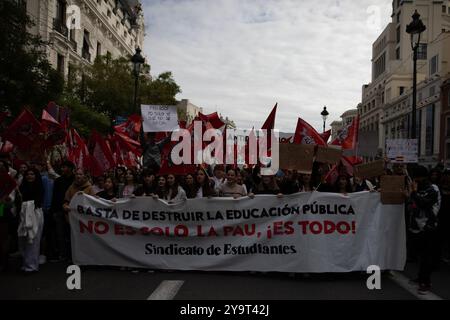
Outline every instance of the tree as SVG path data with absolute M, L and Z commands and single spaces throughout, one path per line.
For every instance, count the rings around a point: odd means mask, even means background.
M 6 0 L 0 1 L 0 31 L 0 45 L 0 106 L 8 106 L 13 114 L 18 114 L 24 105 L 31 106 L 36 112 L 49 101 L 57 99 L 63 90 L 64 82 L 62 75 L 52 68 L 47 58 L 45 51 L 45 47 L 49 43 L 42 41 L 40 36 L 32 35 L 27 29 L 34 25 L 31 19 L 27 16 L 26 9 L 22 1 Z
M 171 72 L 164 72 L 159 75 L 155 80 L 144 83 L 142 87 L 140 95 L 142 103 L 147 104 L 175 105 L 179 102 L 175 98 L 177 94 L 182 93 L 180 88 L 175 81 Z

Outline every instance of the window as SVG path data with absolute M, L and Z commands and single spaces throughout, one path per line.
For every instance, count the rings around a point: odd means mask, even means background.
M 56 19 L 61 23 L 65 23 L 66 19 L 65 20 L 66 14 L 66 2 L 63 0 L 58 0 L 56 3 Z
M 401 39 L 401 31 L 400 27 L 401 26 L 397 27 L 397 43 L 400 43 Z
M 399 87 L 399 95 L 403 95 L 405 91 L 405 87 Z
M 397 23 L 400 23 L 401 14 L 400 10 L 397 15 Z
M 97 57 L 100 56 L 101 56 L 101 43 L 99 42 L 97 42 L 97 49 L 96 54 L 97 52 Z
M 449 160 L 450 160 L 450 143 L 447 143 L 446 146 L 446 159 Z
M 400 60 L 401 59 L 400 54 L 400 48 L 399 46 L 396 50 L 396 60 Z
M 427 60 L 427 44 L 419 44 L 418 51 L 418 60 Z
M 111 10 L 108 9 L 107 12 L 107 16 L 110 17 L 111 17 Z
M 374 74 L 376 80 L 380 75 L 384 73 L 386 68 L 386 53 L 383 53 L 374 64 L 375 73 Z
M 57 57 L 57 71 L 63 75 L 64 75 L 64 56 L 60 54 L 58 54 Z
M 89 61 L 91 60 L 90 51 L 90 49 L 92 46 L 90 42 L 90 33 L 86 30 L 84 30 L 84 34 L 82 52 L 82 57 Z
M 444 4 L 442 7 L 442 13 L 447 13 L 447 8 Z
M 435 107 L 436 106 L 432 105 L 426 108 L 426 128 L 425 147 L 425 151 L 427 156 L 429 156 L 433 155 L 434 148 L 434 125 Z
M 437 55 L 430 60 L 430 76 L 435 74 L 439 71 L 438 68 L 438 62 L 439 56 Z
M 446 137 L 449 138 L 450 138 L 450 117 L 447 117 L 446 120 Z

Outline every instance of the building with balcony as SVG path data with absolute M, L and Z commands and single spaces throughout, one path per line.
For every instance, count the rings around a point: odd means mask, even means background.
M 144 38 L 144 21 L 141 6 L 138 0 L 26 0 L 27 13 L 35 24 L 30 30 L 31 34 L 39 35 L 46 41 L 50 43 L 46 48 L 48 59 L 52 65 L 66 77 L 71 71 L 72 65 L 81 67 L 86 64 L 92 64 L 97 56 L 109 54 L 114 58 L 122 56 L 133 55 L 136 47 L 142 47 Z

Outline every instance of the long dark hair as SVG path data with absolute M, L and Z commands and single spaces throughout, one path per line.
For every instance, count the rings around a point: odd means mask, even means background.
M 171 195 L 171 199 L 167 199 L 170 200 L 176 197 L 178 194 L 179 183 L 177 178 L 175 175 L 171 174 L 169 174 L 165 177 L 166 179 L 166 190 L 167 196 Z M 174 184 L 171 186 L 169 186 L 168 180 L 168 176 L 169 176 L 172 175 L 174 178 Z
M 335 183 L 335 184 L 334 188 L 336 193 L 338 193 L 340 192 L 340 188 L 339 183 L 341 179 L 341 178 L 345 178 L 346 182 L 346 193 L 351 193 L 353 192 L 351 182 L 349 176 L 344 174 L 340 174 L 337 179 Z
M 209 177 L 203 169 L 199 169 L 197 172 L 194 183 L 195 183 L 197 193 L 202 187 L 202 191 L 203 197 L 207 197 L 214 196 L 215 194 L 214 188 L 212 187 L 211 182 L 209 179 Z M 204 174 L 205 178 L 204 182 L 202 184 L 198 183 L 197 178 L 197 177 L 201 171 Z
M 23 180 L 19 188 L 19 190 L 22 196 L 22 201 L 34 201 L 35 207 L 40 209 L 42 206 L 42 202 L 44 193 L 44 189 L 41 175 L 39 171 L 33 168 L 30 168 L 25 171 L 25 174 Z M 35 176 L 35 180 L 31 183 L 27 181 L 26 177 L 29 172 L 33 172 Z
M 184 181 L 182 185 L 182 186 L 186 193 L 186 195 L 188 199 L 192 199 L 195 198 L 198 190 L 198 187 L 197 187 L 194 175 L 190 174 L 188 174 L 184 177 Z M 187 182 L 187 177 L 190 176 L 191 176 L 193 180 L 193 184 L 192 185 L 188 185 Z

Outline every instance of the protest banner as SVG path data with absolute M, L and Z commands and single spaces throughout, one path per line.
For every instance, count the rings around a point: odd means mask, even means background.
M 317 150 L 316 157 L 316 162 L 332 164 L 334 164 L 338 163 L 341 159 L 343 152 L 344 151 L 340 148 L 330 147 L 321 146 L 319 145 Z
M 403 204 L 405 201 L 405 197 L 404 193 L 405 189 L 405 176 L 394 176 L 382 176 L 380 181 L 381 197 L 381 202 L 386 205 L 391 204 Z
M 300 173 L 309 174 L 312 172 L 314 157 L 314 153 L 315 145 L 288 144 L 279 144 L 279 150 L 280 168 L 288 170 L 296 170 Z
M 224 198 L 194 199 L 175 204 L 151 198 L 120 199 L 113 202 L 78 193 L 70 203 L 71 211 L 69 215 L 71 228 L 73 263 L 79 265 L 103 265 L 137 267 L 157 269 L 219 271 L 304 272 L 312 273 L 366 271 L 368 266 L 377 265 L 383 270 L 403 270 L 406 258 L 404 205 L 383 206 L 380 202 L 380 194 L 367 192 L 344 195 L 313 192 L 288 195 L 281 199 L 271 195 L 256 196 L 253 200 L 247 197 L 236 200 Z
M 354 173 L 355 177 L 365 178 L 369 178 L 381 176 L 385 174 L 385 165 L 384 160 L 378 160 L 373 162 L 372 162 L 355 166 Z
M 143 128 L 144 132 L 171 132 L 179 128 L 177 110 L 177 106 L 148 105 L 142 105 L 141 109 L 143 124 Z
M 418 163 L 418 139 L 387 139 L 386 142 L 386 155 L 388 159 L 389 159 L 391 163 Z

